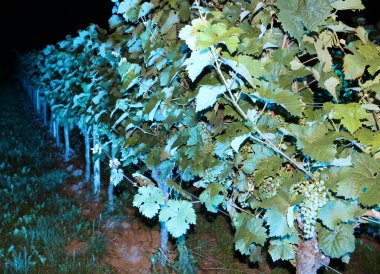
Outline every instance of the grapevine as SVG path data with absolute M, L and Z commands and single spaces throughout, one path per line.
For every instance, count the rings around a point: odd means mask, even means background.
M 20 61 L 20 79 L 38 108 L 45 103 L 52 130 L 56 136 L 62 126 L 66 132 L 76 125 L 81 131 L 87 144 L 93 136 L 94 191 L 99 192 L 100 176 L 98 171 L 101 159 L 110 170 L 110 187 L 125 180 L 138 189 L 133 202 L 143 216 L 161 221 L 161 259 L 166 263 L 168 235 L 181 239 L 181 248 L 185 250 L 182 241 L 197 221 L 193 204 L 200 202 L 211 212 L 228 214 L 235 233 L 235 249 L 254 262 L 260 261 L 262 248 L 268 244 L 272 260 L 296 260 L 297 272 L 307 271 L 303 258 L 340 258 L 346 262 L 355 245 L 354 229 L 366 219 L 367 212 L 379 206 L 380 167 L 379 116 L 380 51 L 378 46 L 369 40 L 364 29 L 349 27 L 339 20 L 339 10 L 363 10 L 362 1 L 296 0 L 208 1 L 115 1 L 108 32 L 94 25 L 55 45 L 48 46 L 41 52 L 26 54 Z M 322 264 L 315 264 L 309 273 L 315 273 Z M 125 170 L 132 170 L 133 178 L 126 177 Z M 313 254 L 307 254 L 307 247 L 313 245 Z M 351 33 L 354 41 L 344 41 Z M 91 159 L 86 156 L 88 168 Z M 336 59 L 335 52 L 343 55 Z

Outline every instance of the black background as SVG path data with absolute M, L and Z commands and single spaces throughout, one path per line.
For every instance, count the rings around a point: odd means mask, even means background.
M 112 13 L 113 2 L 110 0 L 49 0 L 0 0 L 0 71 L 3 67 L 3 76 L 11 73 L 15 58 L 17 52 L 21 53 L 35 49 L 39 50 L 50 44 L 54 44 L 64 39 L 68 35 L 76 35 L 77 31 L 84 29 L 92 22 L 104 28 L 108 27 L 108 20 Z
M 111 15 L 113 4 L 111 0 L 49 0 L 0 0 L 0 69 L 6 75 L 11 73 L 16 51 L 21 53 L 35 49 L 38 50 L 43 48 L 49 44 L 54 44 L 64 39 L 66 35 L 75 35 L 78 30 L 85 29 L 90 23 L 94 23 L 104 28 L 108 27 L 108 20 Z M 367 8 L 363 13 L 367 20 L 367 24 L 375 24 L 380 20 L 380 16 L 376 15 L 378 8 L 377 0 L 364 0 L 363 2 Z M 351 17 L 359 13 L 345 12 L 339 16 L 350 25 Z

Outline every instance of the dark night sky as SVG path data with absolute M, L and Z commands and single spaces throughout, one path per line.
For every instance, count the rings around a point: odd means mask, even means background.
M 14 60 L 14 53 L 13 49 L 19 52 L 23 52 L 35 49 L 41 49 L 49 44 L 53 44 L 65 38 L 68 34 L 75 35 L 78 30 L 86 28 L 91 23 L 95 23 L 103 27 L 107 27 L 113 4 L 111 0 L 61 0 L 55 1 L 49 0 L 0 0 L 0 69 L 5 66 L 5 71 L 10 71 L 12 60 Z M 368 19 L 368 24 L 375 24 L 380 18 L 375 13 L 377 9 L 377 0 L 364 0 L 363 3 L 367 6 L 366 15 Z M 350 18 L 353 13 L 345 13 L 346 23 L 350 23 Z
M 76 35 L 77 31 L 81 29 L 85 29 L 90 23 L 94 23 L 106 28 L 108 25 L 108 20 L 111 15 L 113 4 L 111 0 L 49 0 L 10 0 L 8 1 L 0 0 L 0 69 L 5 67 L 5 71 L 10 71 L 12 62 L 15 55 L 14 51 L 23 52 L 35 49 L 39 50 L 50 44 L 54 44 L 64 39 L 67 34 Z

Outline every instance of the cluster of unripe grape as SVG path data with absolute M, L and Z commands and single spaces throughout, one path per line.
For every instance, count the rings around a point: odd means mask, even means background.
M 200 134 L 201 139 L 203 144 L 204 150 L 205 155 L 212 154 L 214 153 L 214 145 L 210 131 L 207 129 L 207 125 L 205 123 L 201 123 Z
M 300 204 L 300 211 L 303 222 L 303 226 L 304 236 L 307 238 L 313 238 L 315 234 L 315 226 L 319 210 L 325 205 L 327 201 L 326 188 L 324 185 L 326 183 L 322 180 L 314 182 L 308 181 L 303 181 L 298 183 L 297 186 L 298 191 L 303 194 L 305 198 Z
M 272 197 L 276 195 L 278 190 L 279 189 L 281 185 L 281 181 L 279 179 L 275 179 L 272 177 L 268 177 L 261 183 L 259 189 L 260 195 L 263 199 L 267 199 Z

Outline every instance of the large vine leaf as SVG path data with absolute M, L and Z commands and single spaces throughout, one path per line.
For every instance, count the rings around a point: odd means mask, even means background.
M 362 128 L 355 132 L 354 137 L 359 140 L 360 143 L 366 146 L 370 146 L 369 152 L 373 152 L 377 151 L 380 147 L 380 132 L 376 131 L 375 132 L 371 130 L 366 128 Z
M 190 227 L 190 224 L 196 224 L 196 216 L 195 211 L 191 203 L 187 201 L 182 200 L 169 200 L 166 204 L 161 210 L 159 214 L 159 218 L 160 222 L 164 222 L 166 227 L 168 231 L 173 237 L 177 238 L 185 234 Z
M 301 99 L 301 96 L 292 92 L 287 90 L 277 89 L 273 87 L 269 84 L 264 82 L 261 82 L 259 87 L 255 90 L 254 96 L 268 103 L 275 103 L 282 106 L 288 111 L 295 116 L 302 116 L 302 113 L 304 105 Z
M 148 186 L 143 186 L 139 187 L 138 192 L 134 197 L 133 204 L 133 206 L 138 207 L 140 212 L 145 216 L 149 218 L 151 218 L 155 216 L 158 212 L 160 208 L 160 206 L 164 204 L 165 200 L 164 194 L 163 194 L 162 190 L 156 187 L 151 185 L 146 185 Z
M 198 94 L 196 97 L 196 112 L 202 111 L 203 110 L 214 105 L 217 100 L 218 97 L 226 91 L 225 87 L 221 85 L 213 86 L 209 85 L 205 85 L 200 87 Z
M 207 188 L 200 194 L 199 198 L 201 202 L 205 203 L 206 208 L 211 212 L 217 213 L 217 207 L 223 202 L 224 196 L 225 195 L 219 194 L 224 191 L 224 186 L 219 183 L 212 183 L 207 186 Z
M 365 43 L 365 44 L 361 41 L 355 41 L 347 47 L 354 54 L 346 54 L 344 57 L 344 64 L 343 68 L 345 76 L 345 79 L 353 80 L 363 75 L 368 66 L 368 72 L 373 76 L 380 68 L 380 51 L 379 47 L 374 44 L 370 42 Z
M 331 6 L 338 10 L 361 10 L 365 8 L 361 0 L 333 0 L 335 1 L 330 1 Z
M 293 233 L 293 234 L 287 237 L 276 239 L 270 241 L 269 252 L 271 256 L 273 261 L 282 260 L 290 260 L 295 259 L 295 246 L 299 241 L 299 239 L 296 233 Z
M 324 254 L 330 257 L 335 258 L 339 258 L 345 255 L 354 251 L 355 247 L 355 242 L 354 229 L 352 225 L 348 224 L 340 224 L 334 231 L 321 227 L 318 231 L 318 239 L 319 245 Z
M 276 236 L 277 237 L 281 237 L 289 234 L 293 231 L 288 227 L 287 215 L 282 213 L 275 207 L 268 209 L 264 216 L 266 222 L 269 226 L 269 236 L 272 237 Z
M 353 167 L 343 167 L 335 176 L 338 181 L 338 195 L 342 196 L 348 199 L 354 199 L 358 198 L 362 205 L 367 206 L 372 206 L 380 204 L 380 183 L 380 160 L 372 158 L 371 156 L 364 154 L 353 154 L 352 159 Z
M 268 236 L 267 237 L 266 229 L 263 225 L 263 221 L 261 219 L 257 219 L 245 213 L 240 213 L 235 217 L 234 222 L 236 228 L 236 232 L 234 237 L 235 243 L 235 248 L 240 251 L 244 255 L 250 255 L 250 245 L 253 243 L 263 246 Z
M 213 58 L 212 54 L 210 50 L 206 49 L 207 50 L 197 51 L 193 51 L 188 59 L 187 58 L 183 64 L 186 67 L 187 72 L 188 70 L 189 78 L 193 81 L 197 80 L 196 79 L 202 72 L 207 66 L 212 65 L 214 61 Z
M 356 103 L 350 103 L 348 104 L 342 104 L 334 105 L 331 114 L 332 118 L 336 119 L 340 119 L 340 120 L 342 124 L 351 134 L 358 130 L 362 125 L 362 120 L 366 119 L 367 115 L 366 111 L 362 108 L 360 104 Z
M 330 229 L 336 229 L 340 223 L 345 222 L 352 221 L 355 215 L 358 210 L 358 206 L 356 205 L 338 200 L 336 201 L 331 201 L 324 205 L 320 210 L 318 214 L 318 218 L 324 222 L 322 223 Z
M 199 31 L 197 43 L 200 49 L 204 49 L 208 48 L 213 45 L 217 45 L 217 44 L 221 43 L 225 44 L 228 49 L 231 53 L 236 50 L 239 42 L 239 38 L 238 37 L 242 30 L 236 27 L 228 28 L 225 23 L 221 23 L 211 24 L 207 22 L 199 27 Z
M 276 5 L 279 9 L 278 18 L 279 22 L 281 22 L 284 29 L 293 37 L 300 41 L 302 37 L 305 32 L 305 28 L 310 31 L 316 31 L 318 27 L 324 24 L 327 18 L 331 16 L 332 7 L 329 2 L 329 0 L 306 0 L 302 1 L 294 0 L 277 0 Z
M 329 132 L 328 128 L 322 124 L 315 123 L 311 124 L 308 124 L 302 127 L 298 125 L 292 124 L 287 127 L 293 135 L 293 136 L 297 138 L 297 148 L 301 150 L 304 154 L 309 155 L 313 159 L 317 161 L 324 162 L 330 162 L 335 159 L 336 151 L 335 144 L 333 143 L 338 136 L 334 133 Z

